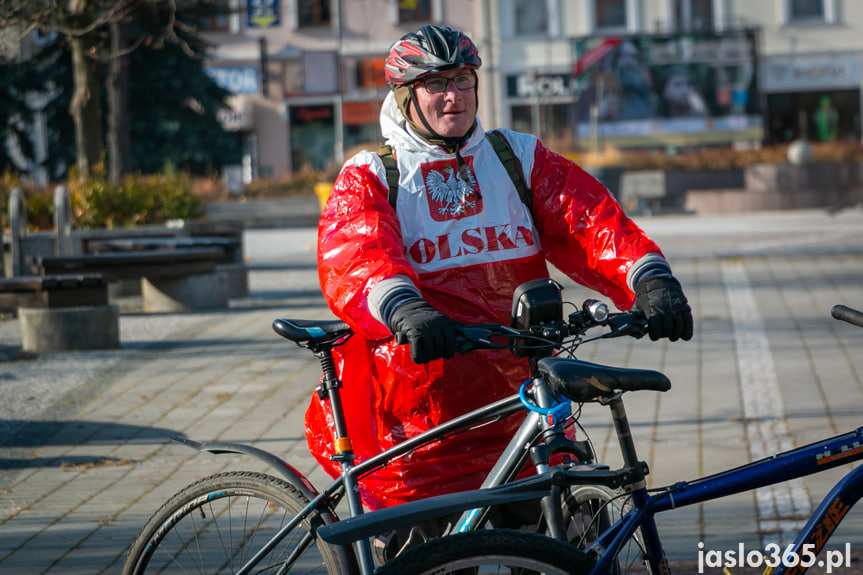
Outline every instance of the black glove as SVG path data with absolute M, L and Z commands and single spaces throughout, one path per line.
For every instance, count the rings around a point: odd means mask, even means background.
M 651 340 L 655 341 L 663 337 L 673 341 L 680 339 L 690 340 L 693 334 L 693 320 L 690 307 L 678 281 L 673 276 L 649 276 L 639 281 L 635 288 L 636 300 L 636 305 L 645 315 L 648 321 L 648 332 Z
M 436 359 L 444 358 L 448 359 L 454 356 L 456 349 L 456 330 L 457 322 L 445 314 L 435 309 L 423 300 L 414 300 L 404 303 L 395 309 L 390 316 L 388 323 L 389 329 L 395 336 L 397 344 L 409 343 L 413 361 L 418 364 L 424 364 Z

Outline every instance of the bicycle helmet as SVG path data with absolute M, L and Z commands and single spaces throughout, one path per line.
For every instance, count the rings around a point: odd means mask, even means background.
M 454 30 L 446 26 L 425 25 L 416 32 L 408 33 L 391 46 L 385 65 L 385 75 L 388 85 L 393 88 L 400 85 L 409 84 L 428 74 L 459 68 L 479 68 L 482 64 L 477 48 L 471 39 L 460 30 Z

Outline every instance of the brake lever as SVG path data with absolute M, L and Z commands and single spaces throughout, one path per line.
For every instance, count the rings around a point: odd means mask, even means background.
M 600 337 L 604 338 L 613 338 L 627 335 L 638 339 L 644 336 L 648 331 L 648 327 L 643 312 L 637 311 L 626 312 L 609 316 L 606 324 L 612 330 Z
M 495 324 L 479 324 L 475 325 L 462 325 L 457 328 L 456 343 L 457 351 L 462 354 L 468 353 L 477 349 L 489 349 L 506 347 L 491 341 L 491 337 L 502 337 L 523 335 L 519 331 Z

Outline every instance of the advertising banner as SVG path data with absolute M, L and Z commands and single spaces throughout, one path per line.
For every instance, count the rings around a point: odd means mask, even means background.
M 260 86 L 258 68 L 255 66 L 206 66 L 204 71 L 217 85 L 233 94 L 254 94 L 260 92 Z
M 280 22 L 280 9 L 279 0 L 248 0 L 247 4 L 248 20 L 248 26 L 251 28 L 269 28 L 278 26 Z
M 730 32 L 630 36 L 617 38 L 586 38 L 573 40 L 577 132 L 582 138 L 590 134 L 591 112 L 593 108 L 598 134 L 606 136 L 661 136 L 665 134 L 686 134 L 694 140 L 711 138 L 717 132 L 744 132 L 755 135 L 763 129 L 757 75 L 757 49 L 755 31 L 745 30 Z

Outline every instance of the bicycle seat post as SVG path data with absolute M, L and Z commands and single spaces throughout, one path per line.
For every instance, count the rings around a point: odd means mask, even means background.
M 342 385 L 335 368 L 335 362 L 330 348 L 326 347 L 315 352 L 315 356 L 320 360 L 322 371 L 322 378 L 317 390 L 318 396 L 322 399 L 328 398 L 333 419 L 335 431 L 335 442 L 336 454 L 333 459 L 337 461 L 353 460 L 352 447 L 348 438 L 343 408 L 339 391 Z
M 624 469 L 627 473 L 626 482 L 624 486 L 625 490 L 629 492 L 643 488 L 647 485 L 644 479 L 647 474 L 646 464 L 638 460 L 635 444 L 622 400 L 621 394 L 617 394 L 607 401 L 610 408 L 623 459 Z
M 319 398 L 328 398 L 334 427 L 334 441 L 335 453 L 331 456 L 332 460 L 338 462 L 341 467 L 344 490 L 351 516 L 357 516 L 363 513 L 363 509 L 356 478 L 351 472 L 355 455 L 352 450 L 352 444 L 348 436 L 343 407 L 339 390 L 343 386 L 338 377 L 332 352 L 328 345 L 314 351 L 314 355 L 320 360 L 322 371 L 322 378 L 317 390 Z M 368 540 L 363 539 L 356 542 L 360 565 L 362 573 L 371 573 L 374 569 L 371 549 Z

